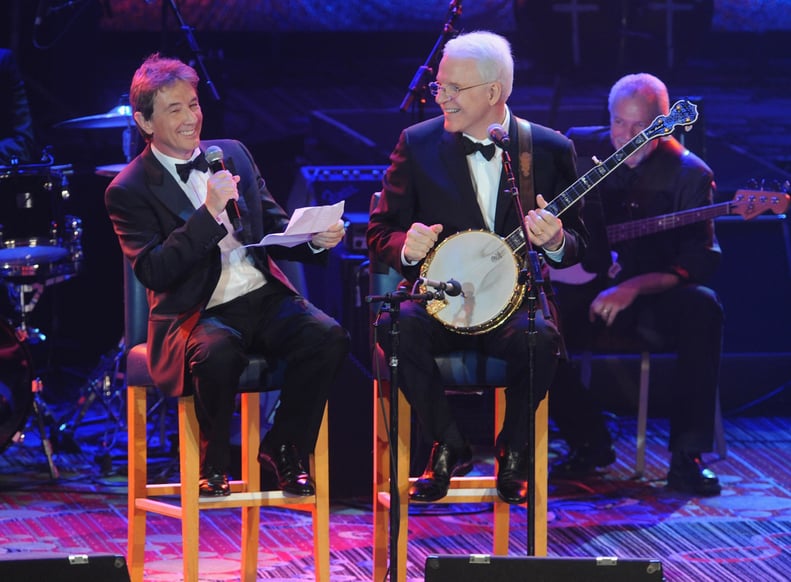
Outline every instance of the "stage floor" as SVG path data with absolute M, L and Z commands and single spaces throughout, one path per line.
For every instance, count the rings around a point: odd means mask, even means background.
M 791 491 L 787 468 L 791 463 L 791 425 L 789 417 L 755 416 L 746 411 L 724 418 L 728 449 L 726 459 L 707 458 L 724 484 L 721 497 L 697 498 L 665 490 L 667 425 L 656 418 L 649 423 L 646 477 L 633 480 L 635 420 L 631 416 L 610 417 L 619 459 L 608 471 L 586 482 L 551 481 L 549 504 L 549 555 L 559 557 L 613 556 L 660 559 L 667 579 L 674 582 L 784 580 L 791 569 Z M 0 457 L 0 559 L 42 559 L 69 554 L 126 554 L 127 519 L 126 514 L 125 438 L 114 422 L 107 420 L 101 407 L 92 408 L 73 436 L 79 451 L 55 455 L 61 478 L 52 481 L 34 429 L 30 428 L 24 443 L 11 445 Z M 491 507 L 483 504 L 470 506 L 413 506 L 410 510 L 408 562 L 408 580 L 422 580 L 427 555 L 483 553 L 491 552 Z M 262 580 L 311 580 L 313 575 L 312 532 L 309 516 L 265 508 L 262 520 L 258 577 Z M 372 521 L 370 498 L 335 499 L 330 520 L 332 581 L 372 580 Z M 234 510 L 215 510 L 202 516 L 200 570 L 203 582 L 238 580 L 240 513 Z M 146 581 L 179 581 L 181 565 L 180 527 L 177 520 L 153 515 L 148 520 Z M 526 556 L 526 510 L 513 508 L 510 556 Z M 153 455 L 154 473 L 165 477 L 172 464 L 167 455 Z M 478 449 L 476 470 L 489 464 L 486 450 Z M 551 457 L 563 453 L 562 443 L 551 439 Z M 157 443 L 156 427 L 152 426 L 152 445 Z

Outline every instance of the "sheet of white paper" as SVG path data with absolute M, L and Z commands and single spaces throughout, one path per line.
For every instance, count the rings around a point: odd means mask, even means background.
M 310 240 L 312 235 L 326 230 L 340 219 L 344 210 L 345 201 L 341 200 L 335 205 L 306 207 L 296 209 L 293 214 L 286 229 L 283 233 L 275 233 L 264 236 L 259 243 L 248 244 L 244 246 L 255 246 L 278 245 L 292 247 Z

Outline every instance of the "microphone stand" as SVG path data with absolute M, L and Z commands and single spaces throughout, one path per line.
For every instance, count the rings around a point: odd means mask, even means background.
M 216 87 L 212 81 L 205 65 L 203 53 L 199 46 L 193 33 L 194 28 L 188 25 L 183 18 L 179 10 L 176 0 L 172 0 L 162 3 L 162 27 L 163 35 L 165 34 L 167 17 L 167 5 L 169 4 L 176 18 L 190 48 L 193 53 L 202 77 L 205 81 L 215 101 L 220 103 L 221 99 Z
M 542 286 L 543 282 L 538 254 L 532 247 L 524 220 L 525 215 L 516 183 L 508 150 L 498 143 L 502 150 L 502 157 L 508 183 L 508 188 L 504 191 L 512 195 L 520 222 L 525 248 L 524 265 L 519 275 L 519 284 L 527 284 L 528 328 L 528 347 L 529 373 L 527 403 L 528 433 L 533 445 L 536 439 L 535 429 L 534 390 L 534 382 L 535 350 L 537 334 L 535 326 L 536 311 L 539 300 L 545 319 L 550 316 L 547 300 Z M 528 460 L 527 483 L 527 556 L 535 556 L 535 446 L 527 446 L 527 456 Z
M 400 494 L 398 488 L 398 472 L 397 455 L 394 450 L 398 442 L 398 370 L 399 364 L 400 330 L 399 326 L 400 304 L 405 301 L 440 300 L 444 299 L 444 294 L 442 290 L 414 294 L 403 291 L 390 292 L 383 295 L 370 295 L 365 298 L 366 303 L 383 302 L 379 312 L 390 312 L 390 324 L 391 352 L 388 358 L 388 367 L 390 375 L 390 395 L 389 432 L 388 437 L 390 445 L 390 493 L 389 516 L 389 580 L 398 581 L 398 541 L 400 534 Z
M 448 40 L 456 36 L 459 32 L 454 27 L 455 20 L 461 15 L 461 0 L 451 0 L 449 9 L 450 14 L 441 34 L 423 65 L 419 67 L 411 82 L 406 95 L 398 109 L 403 112 L 407 112 L 417 97 L 420 110 L 419 119 L 423 120 L 424 109 L 426 102 L 426 90 L 429 82 L 435 71 L 441 56 L 441 52 Z

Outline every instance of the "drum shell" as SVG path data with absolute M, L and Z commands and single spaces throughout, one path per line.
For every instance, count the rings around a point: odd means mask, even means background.
M 3 240 L 24 239 L 36 238 L 42 241 L 50 239 L 54 245 L 52 224 L 59 225 L 64 214 L 65 201 L 63 194 L 65 176 L 58 172 L 43 171 L 27 172 L 12 172 L 0 173 L 0 220 Z
M 81 241 L 82 229 L 81 219 L 64 213 L 69 197 L 65 173 L 43 169 L 32 171 L 11 171 L 0 174 L 0 277 L 14 281 L 41 280 L 75 274 L 83 258 Z

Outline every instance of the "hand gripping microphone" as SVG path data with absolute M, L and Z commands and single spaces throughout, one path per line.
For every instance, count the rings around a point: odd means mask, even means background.
M 206 160 L 212 173 L 216 173 L 226 169 L 223 159 L 224 154 L 221 148 L 213 145 L 208 147 L 205 153 Z M 242 228 L 238 206 L 236 199 L 229 199 L 226 204 L 226 212 L 233 228 L 234 232 L 240 232 Z
M 461 284 L 454 279 L 450 279 L 446 282 L 442 282 L 424 278 L 420 278 L 420 281 L 425 285 L 433 288 L 444 293 L 448 296 L 454 297 L 455 296 L 463 295 Z
M 489 136 L 492 141 L 502 149 L 508 148 L 510 144 L 510 139 L 509 135 L 505 130 L 502 125 L 496 123 L 490 125 L 487 130 Z

